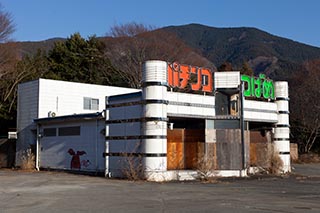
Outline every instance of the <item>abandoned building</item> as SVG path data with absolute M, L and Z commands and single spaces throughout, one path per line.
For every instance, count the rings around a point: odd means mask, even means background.
M 128 170 L 140 171 L 146 179 L 155 181 L 192 179 L 196 177 L 199 164 L 209 160 L 211 174 L 222 176 L 244 176 L 258 168 L 267 168 L 269 163 L 267 159 L 271 149 L 279 156 L 282 162 L 281 172 L 290 172 L 290 139 L 288 83 L 284 81 L 274 82 L 261 73 L 258 77 L 242 75 L 236 71 L 212 73 L 209 69 L 154 60 L 145 62 L 142 69 L 141 89 L 135 89 L 42 79 L 32 81 L 20 84 L 18 88 L 17 142 L 16 162 L 17 166 L 22 163 L 20 159 L 31 146 L 35 147 L 36 169 L 55 169 L 102 173 L 109 177 L 125 177 Z

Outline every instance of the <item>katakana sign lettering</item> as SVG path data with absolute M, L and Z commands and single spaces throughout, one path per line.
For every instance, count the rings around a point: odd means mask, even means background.
M 187 65 L 182 65 L 175 62 L 174 63 L 168 64 L 168 83 L 171 87 L 183 89 L 190 85 L 191 90 L 195 91 L 212 92 L 213 88 L 212 75 L 212 73 L 210 69 L 193 66 Z

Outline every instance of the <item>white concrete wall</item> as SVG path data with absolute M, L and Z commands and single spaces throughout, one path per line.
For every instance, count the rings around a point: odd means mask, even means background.
M 278 118 L 277 111 L 277 104 L 272 102 L 268 102 L 249 100 L 244 100 L 244 119 L 247 121 L 266 122 L 274 123 L 277 122 Z
M 226 72 L 214 72 L 214 86 L 216 89 L 237 88 L 240 84 L 240 72 L 238 71 L 230 71 Z
M 114 95 L 121 94 L 138 91 L 139 90 L 128 88 L 116 87 L 99 85 L 79 83 L 62 81 L 51 80 L 47 79 L 39 79 L 39 118 L 47 117 L 49 112 L 55 112 L 57 116 L 74 114 L 87 113 L 100 112 L 105 109 L 105 96 L 109 96 Z M 83 101 L 84 97 L 88 97 L 92 98 L 99 99 L 99 110 L 85 110 L 83 107 Z
M 127 170 L 128 171 L 132 165 L 132 163 L 137 163 L 138 159 L 134 157 L 132 153 L 141 153 L 141 140 L 138 138 L 141 134 L 141 123 L 140 121 L 142 114 L 141 93 L 134 95 L 132 98 L 130 95 L 126 97 L 111 100 L 107 99 L 106 116 L 106 155 L 105 159 L 106 163 L 106 173 L 111 176 L 118 177 L 124 177 L 123 173 Z M 131 137 L 133 139 L 125 138 L 127 137 Z M 130 156 L 123 156 L 127 154 Z
M 168 92 L 167 95 L 169 102 L 169 104 L 167 108 L 167 113 L 171 116 L 178 116 L 199 117 L 206 117 L 215 116 L 215 98 L 214 96 L 210 96 L 191 94 L 186 93 Z
M 41 124 L 40 132 L 43 132 L 43 128 L 54 128 L 76 126 L 80 126 L 81 131 L 79 136 L 61 136 L 43 137 L 39 138 L 39 168 L 63 169 L 70 170 L 72 157 L 68 152 L 69 149 L 73 149 L 75 152 L 80 151 L 84 151 L 87 153 L 80 156 L 80 162 L 82 162 L 81 169 L 75 169 L 73 170 L 88 171 L 94 171 L 104 172 L 105 166 L 105 162 L 103 155 L 105 148 L 105 138 L 103 129 L 105 128 L 105 120 L 92 120 L 88 121 L 80 120 L 79 121 L 65 122 L 45 124 Z

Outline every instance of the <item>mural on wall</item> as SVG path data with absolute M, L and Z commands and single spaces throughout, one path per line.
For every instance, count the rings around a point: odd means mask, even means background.
M 82 160 L 81 162 L 80 157 L 81 156 L 87 154 L 85 151 L 79 151 L 75 152 L 71 147 L 68 151 L 68 152 L 72 157 L 70 165 L 71 170 L 72 169 L 81 169 L 81 166 L 88 167 L 90 165 L 90 161 L 88 160 Z

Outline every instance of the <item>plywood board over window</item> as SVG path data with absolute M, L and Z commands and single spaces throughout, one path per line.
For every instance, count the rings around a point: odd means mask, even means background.
M 195 169 L 200 156 L 202 156 L 204 152 L 204 130 L 200 129 L 201 130 L 187 129 L 175 129 L 171 130 L 168 130 L 167 135 L 167 170 L 186 169 Z

